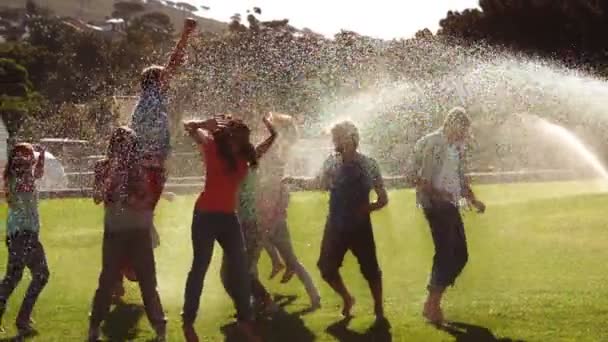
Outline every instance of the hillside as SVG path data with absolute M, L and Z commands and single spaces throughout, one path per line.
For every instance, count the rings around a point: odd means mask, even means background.
M 112 13 L 114 1 L 110 0 L 36 0 L 41 7 L 45 7 L 49 9 L 59 16 L 67 16 L 79 18 L 85 21 L 98 21 L 103 20 Z M 199 24 L 199 30 L 206 32 L 220 32 L 227 29 L 227 24 L 216 20 L 201 17 L 189 12 L 185 12 L 173 7 L 168 6 L 158 1 L 150 0 L 145 4 L 147 12 L 157 11 L 167 14 L 172 20 L 177 31 L 181 28 L 184 18 L 189 17 L 197 17 Z M 11 0 L 2 6 L 13 7 L 19 7 L 23 8 L 27 0 Z

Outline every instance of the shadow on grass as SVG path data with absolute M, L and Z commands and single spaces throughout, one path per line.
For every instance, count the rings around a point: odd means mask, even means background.
M 446 322 L 448 323 L 439 329 L 444 331 L 455 337 L 455 341 L 460 342 L 523 342 L 523 340 L 516 340 L 509 338 L 498 338 L 487 328 L 466 323 L 458 322 Z
M 363 334 L 349 329 L 348 326 L 352 318 L 345 318 L 329 326 L 325 331 L 341 342 L 392 342 L 392 336 L 389 322 L 385 320 L 381 320 L 375 321 L 373 325 L 368 328 Z
M 268 319 L 257 319 L 256 326 L 264 341 L 267 342 L 282 342 L 286 341 L 293 342 L 311 342 L 316 340 L 316 337 L 310 329 L 306 327 L 301 317 L 313 310 L 307 309 L 291 313 L 288 313 L 284 308 L 296 300 L 298 296 L 289 296 L 277 295 L 273 298 L 279 307 L 279 311 L 275 313 Z M 221 330 L 225 337 L 225 342 L 239 342 L 243 341 L 243 337 L 238 330 L 236 323 L 232 323 L 222 327 Z
M 144 314 L 144 307 L 140 305 L 123 303 L 118 303 L 107 317 L 103 326 L 103 332 L 109 341 L 122 341 L 133 340 L 137 335 L 137 325 L 139 321 Z
M 37 331 L 33 331 L 28 334 L 24 335 L 17 335 L 9 337 L 2 338 L 1 337 L 0 342 L 17 342 L 32 339 L 38 336 L 38 332 Z

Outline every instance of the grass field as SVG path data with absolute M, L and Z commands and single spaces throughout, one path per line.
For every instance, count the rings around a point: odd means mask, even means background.
M 358 301 L 354 311 L 355 317 L 347 326 L 339 323 L 339 300 L 321 280 L 315 266 L 326 209 L 326 196 L 315 193 L 296 193 L 292 198 L 289 217 L 295 247 L 303 263 L 311 272 L 323 294 L 323 309 L 312 314 L 298 315 L 308 304 L 303 288 L 295 278 L 288 286 L 262 279 L 274 293 L 285 296 L 285 312 L 277 315 L 273 323 L 262 323 L 267 341 L 390 341 L 422 341 L 494 341 L 506 339 L 533 341 L 608 341 L 608 276 L 606 264 L 608 260 L 607 195 L 601 192 L 598 183 L 561 183 L 497 185 L 476 187 L 479 196 L 487 201 L 488 211 L 483 217 L 467 212 L 464 216 L 468 236 L 470 260 L 455 288 L 448 292 L 444 309 L 448 319 L 468 324 L 463 329 L 451 333 L 437 330 L 425 324 L 420 315 L 433 252 L 432 241 L 422 214 L 415 208 L 413 191 L 403 190 L 390 192 L 390 206 L 373 217 L 380 262 L 384 274 L 387 315 L 392 325 L 390 332 L 367 329 L 373 324 L 370 295 L 352 256 L 348 255 L 342 271 Z M 83 341 L 86 333 L 89 307 L 99 273 L 102 229 L 102 211 L 89 200 L 53 200 L 41 202 L 42 239 L 47 251 L 51 272 L 51 279 L 36 308 L 35 317 L 40 334 L 36 341 Z M 162 245 L 157 249 L 157 263 L 163 303 L 170 319 L 170 341 L 181 341 L 179 318 L 186 275 L 191 261 L 190 226 L 193 197 L 179 197 L 174 203 L 161 203 L 157 220 Z M 219 281 L 218 268 L 220 259 L 218 247 L 206 281 L 200 312 L 196 327 L 204 341 L 238 340 L 231 332 L 233 308 Z M 153 335 L 142 309 L 138 289 L 129 283 L 128 305 L 115 308 L 105 327 L 108 337 L 115 341 L 151 339 Z M 15 333 L 12 323 L 26 286 L 24 281 L 11 299 L 5 321 L 7 338 Z M 6 248 L 0 249 L 0 272 L 5 273 Z M 260 271 L 265 278 L 269 271 L 268 259 L 264 255 Z M 4 226 L 6 210 L 4 204 L 0 213 L 0 221 Z

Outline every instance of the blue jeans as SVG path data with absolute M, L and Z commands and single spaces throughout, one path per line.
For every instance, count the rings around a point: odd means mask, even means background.
M 29 268 L 32 274 L 32 279 L 28 288 L 17 317 L 17 323 L 26 325 L 29 324 L 30 317 L 34 306 L 40 294 L 47 283 L 49 278 L 49 271 L 43 246 L 40 242 L 37 233 L 25 231 L 21 231 L 7 238 L 8 254 L 8 263 L 4 279 L 0 283 L 0 321 L 4 312 L 7 301 L 22 278 L 23 272 L 26 267 Z
M 244 241 L 239 222 L 236 214 L 204 212 L 194 210 L 192 226 L 193 262 L 187 278 L 185 293 L 185 300 L 183 308 L 182 317 L 184 324 L 194 324 L 200 303 L 204 280 L 207 271 L 213 254 L 214 244 L 216 239 L 223 249 L 226 271 L 226 288 L 230 289 L 229 293 L 236 307 L 238 321 L 253 320 L 253 309 L 251 303 L 251 283 Z
M 134 229 L 116 232 L 104 232 L 102 251 L 102 268 L 98 282 L 98 287 L 94 296 L 90 321 L 91 327 L 98 327 L 106 317 L 110 309 L 113 290 L 122 277 L 121 269 L 124 258 L 128 258 L 131 262 L 138 281 L 147 316 L 151 324 L 157 333 L 165 332 L 166 320 L 157 287 L 156 270 L 150 230 L 146 229 Z

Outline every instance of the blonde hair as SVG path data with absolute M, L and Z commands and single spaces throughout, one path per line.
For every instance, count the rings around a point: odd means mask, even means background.
M 272 122 L 275 126 L 279 133 L 279 137 L 283 139 L 287 142 L 291 144 L 295 142 L 298 138 L 298 130 L 293 117 L 287 114 L 281 113 L 270 112 L 272 118 Z
M 350 121 L 343 121 L 332 126 L 331 133 L 334 136 L 339 136 L 350 137 L 355 145 L 358 147 L 360 136 L 359 138 L 359 133 L 358 129 L 354 123 Z

